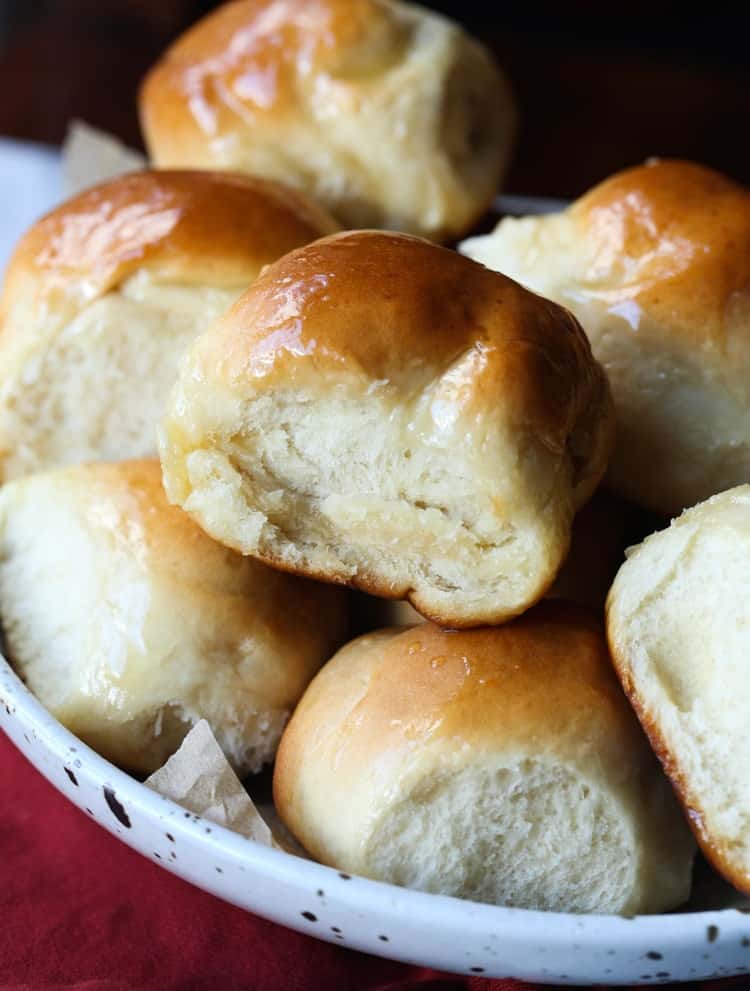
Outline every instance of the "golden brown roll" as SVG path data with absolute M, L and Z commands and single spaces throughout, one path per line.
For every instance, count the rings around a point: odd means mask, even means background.
M 283 180 L 313 195 L 349 227 L 386 227 L 440 239 L 465 233 L 488 206 L 506 169 L 515 129 L 515 112 L 507 83 L 487 50 L 455 24 L 416 5 L 385 0 L 243 0 L 222 5 L 179 39 L 150 72 L 141 90 L 140 106 L 144 134 L 153 161 L 159 166 L 231 169 Z
M 750 762 L 750 633 L 747 604 L 747 579 L 750 554 L 750 486 L 744 485 L 720 494 L 684 512 L 668 529 L 655 533 L 632 551 L 620 570 L 608 598 L 607 629 L 614 662 L 623 685 L 684 806 L 694 832 L 708 860 L 736 887 L 750 895 L 750 786 L 747 779 Z
M 556 911 L 618 913 L 663 911 L 682 902 L 688 896 L 694 845 L 678 806 L 612 671 L 601 624 L 580 607 L 546 602 L 503 627 L 450 633 L 429 624 L 365 635 L 340 650 L 312 681 L 281 739 L 274 776 L 274 803 L 283 821 L 314 857 L 338 869 L 418 889 L 499 904 Z
M 257 276 L 262 268 L 289 250 L 336 229 L 334 221 L 301 194 L 271 182 L 218 173 L 144 171 L 116 179 L 82 193 L 38 221 L 21 240 L 10 264 L 0 302 L 0 481 L 59 464 L 156 454 L 155 428 L 183 351 Z
M 567 553 L 574 511 L 588 499 L 604 471 L 612 440 L 611 401 L 606 381 L 578 324 L 566 311 L 451 251 L 407 235 L 355 232 L 326 238 L 290 254 L 271 267 L 218 323 L 198 340 L 184 362 L 161 433 L 160 448 L 168 494 L 214 538 L 285 570 L 353 586 L 384 598 L 408 598 L 421 613 L 444 625 L 469 626 L 502 621 L 526 608 L 547 591 Z
M 275 572 L 210 540 L 184 513 L 166 502 L 157 460 L 71 466 L 13 481 L 0 489 L 0 610 L 9 660 L 42 703 L 68 728 L 110 760 L 141 773 L 151 773 L 177 749 L 188 729 L 200 719 L 206 718 L 227 757 L 241 776 L 272 759 L 285 721 L 313 674 L 341 641 L 346 621 L 341 591 Z
M 618 441 L 608 477 L 613 487 L 630 500 L 669 516 L 717 492 L 750 479 L 750 191 L 720 174 L 686 161 L 653 161 L 606 180 L 561 214 L 502 220 L 493 234 L 465 242 L 460 250 L 571 309 L 585 327 L 595 355 L 608 372 L 617 411 Z

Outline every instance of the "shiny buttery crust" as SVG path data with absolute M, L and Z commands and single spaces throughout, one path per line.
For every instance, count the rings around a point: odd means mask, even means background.
M 507 163 L 515 129 L 515 113 L 508 86 L 488 51 L 453 23 L 418 6 L 384 0 L 241 0 L 220 6 L 177 40 L 146 77 L 140 95 L 141 118 L 147 146 L 156 165 L 229 168 L 282 180 L 310 192 L 350 227 L 386 227 L 443 239 L 466 231 L 489 205 Z
M 750 333 L 750 190 L 711 169 L 685 161 L 655 160 L 617 174 L 596 187 L 562 213 L 545 217 L 503 220 L 493 234 L 465 242 L 461 250 L 570 308 L 584 325 L 595 355 L 609 373 L 618 416 L 618 443 L 609 472 L 610 484 L 626 497 L 664 515 L 673 515 L 715 493 L 750 479 L 750 376 L 748 340 Z
M 307 197 L 276 182 L 228 173 L 191 170 L 146 170 L 119 177 L 87 190 L 53 210 L 30 228 L 17 246 L 7 272 L 0 315 L 7 322 L 16 306 L 26 304 L 28 293 L 33 292 L 38 307 L 80 308 L 123 282 L 138 269 L 145 268 L 165 281 L 233 288 L 249 284 L 265 266 L 292 249 L 338 229 L 334 220 Z
M 272 182 L 216 172 L 141 171 L 98 185 L 68 201 L 34 224 L 21 240 L 10 263 L 0 304 L 0 480 L 65 463 L 155 454 L 154 428 L 184 347 L 255 279 L 263 267 L 289 250 L 337 229 L 335 222 L 304 195 Z
M 168 494 L 216 538 L 270 564 L 329 581 L 344 582 L 385 598 L 408 598 L 417 609 L 443 625 L 470 626 L 507 619 L 544 594 L 567 552 L 573 513 L 590 497 L 604 470 L 612 442 L 611 400 L 604 374 L 592 358 L 585 336 L 570 313 L 451 251 L 405 235 L 353 232 L 326 238 L 290 254 L 268 269 L 222 320 L 198 340 L 187 357 L 161 433 L 160 449 Z M 518 530 L 531 541 L 525 589 L 514 598 L 482 590 L 473 606 L 462 600 L 462 588 L 438 594 L 437 585 L 408 571 L 405 561 L 413 553 L 428 572 L 443 552 L 457 561 L 461 550 L 446 528 L 481 554 Z M 345 517 L 356 531 L 359 523 L 346 515 L 362 516 L 364 531 L 347 544 Z M 316 545 L 312 524 L 323 512 L 328 530 Z M 270 453 L 264 447 L 286 430 L 285 451 Z M 313 502 L 270 506 L 274 493 Z M 431 533 L 434 546 L 417 554 L 415 541 Z M 328 497 L 344 500 L 334 509 Z M 383 543 L 370 554 L 369 542 Z M 390 518 L 396 530 L 386 537 Z
M 340 642 L 346 629 L 346 603 L 341 591 L 277 573 L 212 541 L 189 517 L 166 501 L 158 460 L 72 466 L 14 481 L 0 489 L 0 598 L 7 654 L 32 691 L 66 726 L 111 760 L 141 773 L 151 773 L 174 751 L 192 724 L 205 717 L 234 767 L 243 775 L 272 759 L 283 724 L 314 673 Z M 76 587 L 67 595 L 63 580 Z
M 312 681 L 282 737 L 274 773 L 274 803 L 285 824 L 316 859 L 348 871 L 379 877 L 374 864 L 379 856 L 373 833 L 386 843 L 386 833 L 378 828 L 379 818 L 409 802 L 432 802 L 431 782 L 484 766 L 521 767 L 516 801 L 528 801 L 532 817 L 533 787 L 524 795 L 523 768 L 535 762 L 575 770 L 593 791 L 602 788 L 608 804 L 629 827 L 642 864 L 634 890 L 610 910 L 653 910 L 687 895 L 692 846 L 687 828 L 612 671 L 600 620 L 586 610 L 564 603 L 543 603 L 503 627 L 449 633 L 429 624 L 368 634 L 342 648 Z M 472 833 L 493 827 L 476 820 L 461 838 L 467 863 L 474 858 Z M 422 858 L 434 837 L 414 834 L 413 858 Z M 538 825 L 542 833 L 568 827 L 552 816 Z M 532 862 L 539 854 L 535 843 L 527 843 L 521 855 Z M 500 818 L 496 840 L 500 850 L 507 838 Z M 564 878 L 559 892 L 557 908 L 566 911 Z M 452 851 L 436 847 L 435 854 L 450 864 Z M 461 792 L 465 801 L 481 803 L 482 795 Z M 573 822 L 577 812 L 573 805 L 565 814 Z M 600 844 L 606 829 L 591 839 Z

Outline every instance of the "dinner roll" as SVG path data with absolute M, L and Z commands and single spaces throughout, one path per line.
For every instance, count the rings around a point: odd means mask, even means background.
M 0 482 L 59 464 L 153 455 L 156 450 L 155 425 L 163 411 L 166 394 L 174 381 L 179 357 L 198 332 L 215 319 L 254 280 L 263 267 L 291 249 L 336 229 L 336 224 L 304 196 L 270 182 L 217 173 L 148 171 L 123 176 L 82 193 L 37 222 L 21 241 L 10 264 L 0 304 Z
M 343 638 L 344 605 L 339 591 L 275 572 L 212 541 L 183 513 L 166 501 L 156 460 L 70 466 L 16 480 L 0 489 L 0 611 L 9 659 L 35 695 L 64 725 L 107 758 L 135 772 L 152 773 L 176 750 L 189 728 L 201 718 L 207 719 L 224 753 L 241 776 L 272 759 L 285 721 L 311 677 Z
M 666 516 L 750 478 L 750 191 L 714 171 L 683 161 L 652 161 L 609 178 L 561 214 L 502 220 L 493 234 L 465 242 L 460 250 L 570 308 L 585 327 L 595 355 L 608 372 L 617 410 L 618 442 L 608 475 L 613 487 L 627 498 Z
M 285 824 L 314 857 L 338 869 L 414 888 L 486 902 L 551 911 L 610 913 L 656 912 L 676 906 L 688 896 L 694 844 L 669 787 L 612 673 L 602 627 L 590 612 L 568 604 L 544 603 L 504 627 L 449 633 L 429 624 L 365 635 L 340 650 L 311 683 L 282 737 L 274 777 L 275 804 Z
M 618 574 L 608 599 L 607 628 L 612 655 L 621 681 L 686 810 L 694 832 L 707 858 L 735 886 L 750 895 L 750 734 L 750 632 L 747 597 L 750 551 L 750 486 L 744 485 L 720 494 L 687 511 L 667 529 L 652 535 L 631 552 Z
M 572 526 L 570 551 L 546 597 L 577 603 L 601 610 L 604 606 L 607 594 L 624 556 L 624 537 L 628 523 L 629 507 L 600 489 L 576 516 Z M 369 627 L 413 624 L 422 621 L 420 614 L 406 601 L 383 600 L 367 597 L 369 609 L 363 605 L 360 611 L 365 620 L 374 619 Z
M 150 154 L 157 166 L 231 169 L 279 179 L 311 193 L 349 227 L 386 227 L 441 239 L 465 233 L 489 205 L 507 165 L 515 131 L 515 110 L 507 83 L 489 52 L 456 24 L 421 7 L 391 0 L 241 0 L 221 6 L 176 41 L 146 78 L 140 96 L 142 127 Z
M 386 598 L 408 598 L 421 613 L 445 625 L 467 626 L 504 620 L 530 606 L 550 586 L 567 551 L 574 510 L 589 498 L 605 467 L 611 443 L 611 402 L 606 381 L 578 324 L 566 311 L 449 250 L 409 236 L 368 231 L 337 235 L 293 252 L 268 269 L 222 320 L 198 340 L 183 363 L 161 435 L 160 448 L 167 492 L 216 539 L 279 568 L 353 586 Z

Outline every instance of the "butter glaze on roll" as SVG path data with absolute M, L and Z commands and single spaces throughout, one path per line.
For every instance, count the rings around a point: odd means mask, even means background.
M 750 633 L 747 598 L 750 555 L 750 485 L 744 485 L 719 494 L 683 513 L 669 528 L 653 534 L 631 552 L 617 575 L 608 599 L 607 628 L 611 651 L 621 682 L 681 800 L 705 856 L 723 876 L 745 894 L 750 896 L 750 688 Z
M 353 231 L 327 238 L 290 254 L 271 267 L 212 329 L 199 339 L 186 358 L 161 433 L 160 448 L 167 492 L 214 538 L 280 568 L 328 581 L 346 583 L 386 598 L 408 598 L 421 613 L 447 626 L 468 626 L 502 621 L 530 606 L 551 585 L 568 549 L 573 512 L 589 498 L 604 471 L 612 440 L 611 400 L 604 374 L 592 358 L 584 333 L 568 312 L 451 251 L 405 235 Z
M 489 205 L 506 167 L 515 131 L 515 111 L 506 81 L 487 50 L 455 24 L 418 6 L 382 0 L 241 0 L 221 6 L 178 39 L 146 77 L 139 99 L 143 129 L 152 160 L 161 167 L 227 168 L 285 181 L 313 195 L 349 227 L 385 227 L 441 239 L 464 234 Z
M 132 771 L 147 774 L 158 768 L 178 747 L 190 727 L 202 717 L 208 720 L 222 750 L 241 776 L 272 759 L 285 721 L 312 676 L 342 639 L 345 629 L 345 605 L 341 591 L 275 572 L 210 540 L 184 513 L 166 502 L 157 460 L 74 466 L 15 480 L 0 489 L 0 608 L 8 656 L 21 677 L 50 712 L 102 755 Z
M 664 515 L 673 515 L 717 492 L 750 480 L 750 190 L 703 166 L 679 161 L 654 161 L 610 177 L 562 213 L 541 217 L 502 220 L 493 234 L 464 242 L 460 250 L 571 309 L 585 327 L 595 355 L 608 372 L 617 411 L 618 442 L 608 475 L 612 486 L 629 499 Z
M 314 857 L 341 870 L 427 891 L 498 904 L 554 911 L 608 913 L 658 912 L 675 907 L 688 897 L 694 844 L 680 810 L 612 671 L 601 624 L 588 612 L 570 605 L 544 603 L 503 627 L 451 633 L 426 624 L 404 630 L 384 630 L 359 638 L 340 650 L 312 681 L 282 737 L 274 774 L 274 803 L 284 823 Z
M 293 248 L 338 229 L 334 221 L 301 194 L 274 183 L 218 173 L 144 171 L 113 180 L 78 195 L 37 222 L 21 240 L 10 263 L 0 303 L 0 481 L 60 464 L 156 454 L 155 424 L 163 412 L 166 394 L 175 380 L 178 361 L 188 344 L 241 294 L 265 266 Z

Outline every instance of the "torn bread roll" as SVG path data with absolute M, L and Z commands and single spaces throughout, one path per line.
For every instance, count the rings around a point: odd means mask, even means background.
M 345 603 L 341 591 L 273 571 L 212 541 L 183 513 L 166 501 L 157 460 L 72 466 L 13 481 L 0 489 L 0 603 L 6 650 L 15 669 L 46 708 L 70 730 L 111 761 L 135 772 L 152 773 L 176 750 L 191 726 L 205 717 L 235 771 L 242 775 L 272 760 L 284 723 L 312 676 L 340 642 L 345 632 Z
M 668 529 L 655 533 L 633 550 L 619 572 L 608 599 L 607 628 L 613 659 L 623 686 L 682 801 L 705 856 L 724 877 L 746 894 L 750 894 L 750 788 L 746 771 L 750 765 L 750 694 L 750 631 L 746 599 L 750 537 L 750 486 L 744 485 L 715 496 L 683 513 Z
M 167 492 L 217 540 L 284 570 L 353 586 L 384 598 L 407 598 L 421 613 L 447 627 L 502 622 L 527 608 L 550 587 L 568 550 L 573 514 L 591 495 L 605 469 L 612 442 L 611 400 L 606 380 L 577 322 L 564 310 L 451 251 L 406 235 L 349 231 L 291 253 L 270 268 L 218 323 L 198 340 L 186 358 L 159 436 Z
M 365 635 L 340 650 L 311 683 L 282 737 L 274 774 L 274 802 L 284 823 L 314 857 L 341 870 L 426 891 L 516 907 L 580 913 L 655 913 L 678 906 L 689 894 L 694 843 L 671 790 L 612 672 L 602 626 L 592 613 L 569 604 L 544 603 L 503 627 L 448 633 L 429 624 Z
M 383 227 L 444 239 L 464 234 L 490 205 L 507 166 L 515 133 L 515 108 L 506 80 L 487 49 L 452 22 L 419 6 L 390 0 L 242 0 L 220 6 L 178 39 L 146 77 L 140 96 L 141 122 L 151 158 L 159 167 L 193 167 L 237 170 L 281 180 L 312 194 L 348 227 Z
M 237 298 L 265 266 L 291 249 L 336 229 L 336 223 L 303 195 L 271 182 L 217 173 L 144 171 L 103 183 L 66 202 L 35 224 L 19 243 L 6 275 L 0 307 L 0 482 L 60 464 L 154 455 L 156 450 L 155 424 L 164 412 L 165 398 L 176 377 L 177 362 L 190 342 Z
M 502 220 L 493 234 L 464 242 L 461 251 L 569 308 L 579 319 L 609 377 L 616 406 L 618 442 L 607 477 L 622 496 L 667 517 L 719 491 L 750 480 L 750 354 L 746 344 L 750 326 L 750 190 L 712 170 L 685 161 L 654 161 L 618 174 L 600 184 L 561 214 Z
M 570 550 L 553 584 L 544 597 L 548 599 L 558 599 L 580 604 L 601 611 L 615 575 L 624 558 L 625 542 L 632 508 L 600 489 L 575 517 L 572 529 Z M 407 625 L 423 621 L 422 617 L 408 602 L 377 599 L 367 596 L 367 602 L 361 604 L 359 610 L 368 628 Z

